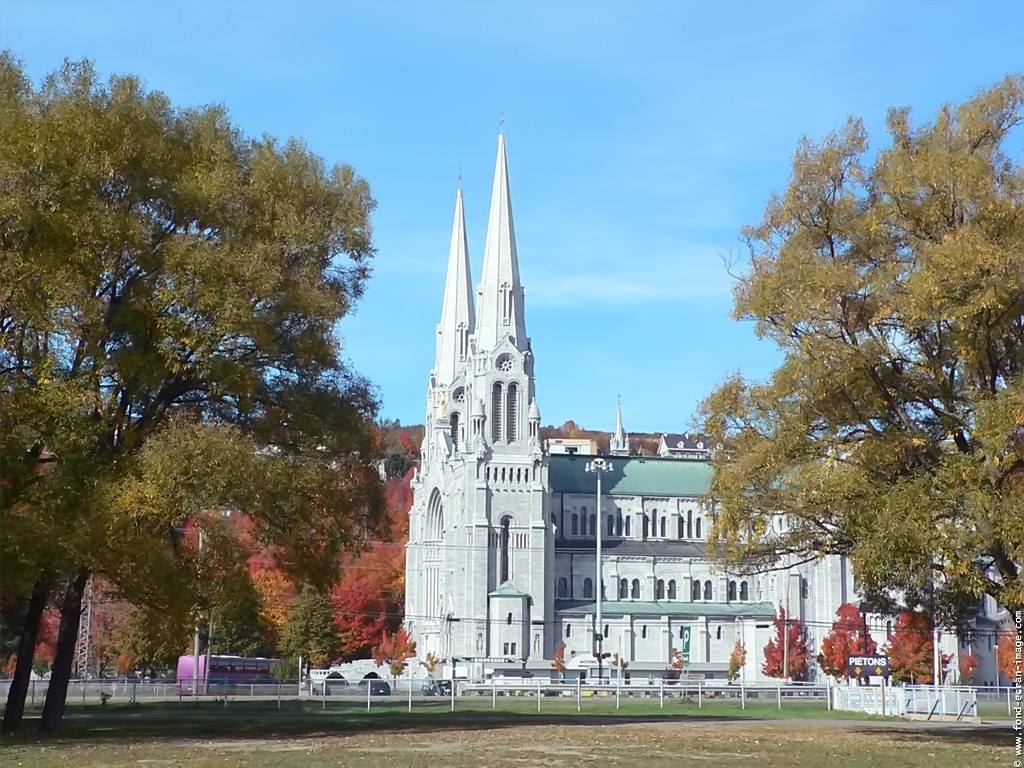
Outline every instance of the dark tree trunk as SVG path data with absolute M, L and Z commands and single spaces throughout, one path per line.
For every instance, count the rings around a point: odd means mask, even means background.
M 24 713 L 25 704 L 29 688 L 33 659 L 42 615 L 44 611 L 49 593 L 49 584 L 44 576 L 40 576 L 33 588 L 21 634 L 15 672 L 9 688 L 1 729 L 3 733 L 13 733 L 20 727 Z
M 65 707 L 68 687 L 77 644 L 83 597 L 89 573 L 83 566 L 74 574 L 68 583 L 60 611 L 61 619 L 48 689 L 39 726 L 40 732 L 52 732 L 60 727 Z

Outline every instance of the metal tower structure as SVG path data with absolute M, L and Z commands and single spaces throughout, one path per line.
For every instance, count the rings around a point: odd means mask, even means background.
M 85 601 L 80 615 L 75 668 L 75 672 L 78 679 L 85 679 L 88 673 L 91 647 L 93 600 L 93 578 L 91 575 L 86 584 L 84 597 Z

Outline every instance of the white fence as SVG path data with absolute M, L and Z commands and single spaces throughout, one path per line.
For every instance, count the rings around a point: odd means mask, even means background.
M 841 711 L 847 711 L 875 715 L 902 716 L 905 711 L 903 692 L 901 688 L 892 686 L 885 686 L 883 699 L 883 688 L 879 686 L 846 686 L 840 685 L 832 688 L 832 708 Z
M 939 687 L 923 686 L 908 686 L 903 689 L 906 701 L 905 716 L 929 719 L 958 720 L 978 718 L 977 689 L 966 687 Z
M 616 710 L 644 700 L 658 703 L 660 708 L 683 701 L 701 708 L 710 703 L 730 703 L 738 707 L 773 705 L 778 709 L 796 705 L 811 705 L 870 714 L 883 714 L 881 686 L 824 685 L 789 683 L 727 684 L 723 681 L 627 681 L 612 679 L 599 684 L 546 679 L 497 678 L 486 682 L 455 681 L 455 696 L 421 678 L 377 679 L 372 686 L 365 681 L 328 681 L 327 687 L 291 682 L 260 685 L 211 685 L 207 695 L 196 697 L 180 691 L 175 681 L 157 682 L 102 680 L 70 681 L 67 696 L 68 705 L 137 704 L 160 701 L 217 701 L 228 707 L 229 701 L 249 700 L 276 701 L 278 709 L 287 701 L 307 701 L 324 708 L 338 704 L 412 709 L 414 702 L 441 704 L 454 710 L 458 700 L 482 702 L 488 700 L 494 710 L 500 701 L 507 707 L 517 698 L 520 707 L 535 700 L 537 711 L 543 711 L 545 701 L 573 702 L 579 712 L 589 703 L 609 705 L 613 699 Z M 885 716 L 909 716 L 932 719 L 965 719 L 978 717 L 978 701 L 984 703 L 990 716 L 996 714 L 993 707 L 1005 704 L 1008 715 L 1012 713 L 1013 688 L 986 688 L 913 686 L 885 686 Z M 31 680 L 26 703 L 31 707 L 42 706 L 47 690 L 47 679 Z M 10 681 L 0 681 L 0 693 L 5 699 Z M 386 693 L 378 684 L 387 683 Z
M 837 710 L 858 712 L 867 714 L 912 717 L 916 719 L 973 720 L 978 717 L 978 689 L 968 687 L 940 687 L 920 685 L 907 686 L 837 686 L 832 689 L 832 707 Z

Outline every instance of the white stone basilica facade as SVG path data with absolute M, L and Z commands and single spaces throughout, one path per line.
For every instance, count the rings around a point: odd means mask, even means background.
M 838 556 L 765 574 L 747 576 L 716 571 L 703 555 L 709 524 L 701 500 L 711 479 L 707 452 L 702 445 L 663 439 L 663 457 L 631 456 L 619 411 L 599 511 L 596 507 L 596 478 L 584 469 L 591 456 L 547 453 L 539 438 L 540 412 L 516 246 L 504 137 L 500 136 L 480 282 L 473 290 L 461 192 L 457 196 L 434 368 L 430 373 L 421 466 L 415 478 L 407 554 L 406 623 L 422 659 L 429 653 L 460 660 L 459 675 L 524 668 L 546 675 L 557 647 L 564 642 L 567 666 L 578 674 L 593 667 L 596 597 L 596 533 L 602 526 L 603 620 L 604 650 L 629 660 L 632 675 L 657 676 L 667 668 L 674 648 L 687 653 L 689 673 L 722 679 L 737 638 L 745 642 L 748 658 L 743 677 L 761 679 L 762 649 L 772 634 L 771 620 L 779 606 L 788 605 L 790 616 L 805 621 L 815 654 L 841 603 L 856 602 L 850 565 Z

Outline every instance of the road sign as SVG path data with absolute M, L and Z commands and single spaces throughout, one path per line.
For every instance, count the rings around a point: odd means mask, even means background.
M 683 628 L 682 659 L 682 663 L 690 663 L 690 651 L 691 631 L 691 627 L 687 626 Z
M 890 672 L 889 659 L 887 655 L 877 654 L 875 655 L 852 655 L 848 656 L 847 674 L 854 679 L 861 679 L 873 676 L 889 678 Z

